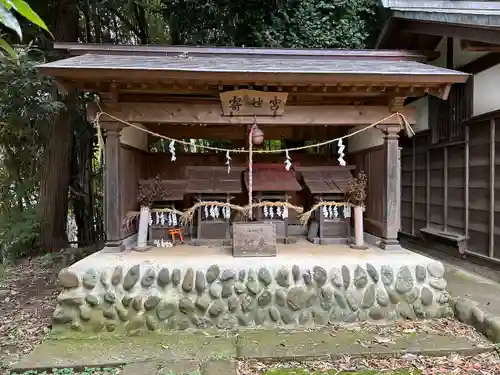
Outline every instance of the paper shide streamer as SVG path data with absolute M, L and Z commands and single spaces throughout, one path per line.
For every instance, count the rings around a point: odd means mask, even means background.
M 285 162 L 284 162 L 286 171 L 289 171 L 292 165 L 291 159 L 289 155 L 289 151 L 287 149 L 286 151 L 285 158 Z
M 169 145 L 169 150 L 171 154 L 171 161 L 175 161 L 176 159 L 175 148 L 174 143 L 175 145 L 175 140 L 172 140 Z
M 340 165 L 342 166 L 346 166 L 346 162 L 344 159 L 345 153 L 344 155 L 345 146 L 343 143 L 342 139 L 341 138 L 338 142 L 338 156 L 339 154 L 338 160 Z

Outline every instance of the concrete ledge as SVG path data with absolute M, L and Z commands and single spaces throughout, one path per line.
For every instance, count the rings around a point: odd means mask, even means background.
M 174 257 L 165 255 L 194 249 L 180 246 L 173 249 L 158 249 L 159 257 L 153 257 L 155 252 L 94 255 L 59 273 L 59 282 L 63 289 L 53 316 L 53 333 L 64 337 L 85 334 L 135 334 L 145 331 L 163 332 L 177 330 L 216 328 L 220 330 L 245 329 L 256 327 L 314 328 L 330 324 L 407 319 L 438 318 L 452 316 L 442 263 L 405 251 L 388 254 L 380 250 L 368 249 L 361 252 L 352 251 L 346 245 L 344 257 L 328 252 L 328 247 L 322 245 L 319 254 L 282 254 L 272 258 L 237 258 L 194 254 Z
M 454 298 L 452 301 L 452 305 L 457 319 L 462 322 L 472 326 L 479 332 L 483 334 L 494 343 L 500 343 L 500 316 L 489 314 L 478 306 L 478 303 L 472 300 L 464 298 Z

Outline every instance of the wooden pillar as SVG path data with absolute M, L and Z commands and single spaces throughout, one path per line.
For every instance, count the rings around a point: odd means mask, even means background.
M 380 247 L 385 250 L 399 249 L 398 233 L 400 229 L 401 175 L 401 170 L 399 154 L 398 135 L 401 127 L 395 126 L 385 126 L 380 128 L 384 135 L 384 156 L 385 168 L 383 207 L 384 212 L 383 217 L 383 237 L 380 243 Z
M 122 227 L 122 205 L 121 196 L 120 175 L 121 153 L 120 132 L 123 127 L 119 124 L 109 124 L 107 123 L 105 127 L 104 180 L 105 221 L 106 237 L 106 246 L 111 247 L 121 247 L 123 242 Z

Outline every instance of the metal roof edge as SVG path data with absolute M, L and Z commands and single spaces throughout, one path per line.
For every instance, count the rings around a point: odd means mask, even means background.
M 492 1 L 457 1 L 435 0 L 381 0 L 382 6 L 389 9 L 395 10 L 395 9 L 411 11 L 419 8 L 422 9 L 426 9 L 430 11 L 461 10 L 475 11 L 480 10 L 500 10 L 500 2 Z

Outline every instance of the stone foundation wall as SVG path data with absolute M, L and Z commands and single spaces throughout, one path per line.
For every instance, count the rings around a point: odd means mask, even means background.
M 404 265 L 396 267 L 389 265 L 374 266 L 370 263 L 329 268 L 316 266 L 311 269 L 298 266 L 277 268 L 243 269 L 221 268 L 215 264 L 204 270 L 171 268 L 145 264 L 101 270 L 89 269 L 80 274 L 70 269 L 61 270 L 58 283 L 64 288 L 58 299 L 59 303 L 53 316 L 53 330 L 55 334 L 72 330 L 95 334 L 100 332 L 135 333 L 142 331 L 158 331 L 213 328 L 222 329 L 231 329 L 239 327 L 271 327 L 275 326 L 306 327 L 369 320 L 394 320 L 400 318 L 436 318 L 454 315 L 449 303 L 443 265 L 437 261 L 424 265 Z

